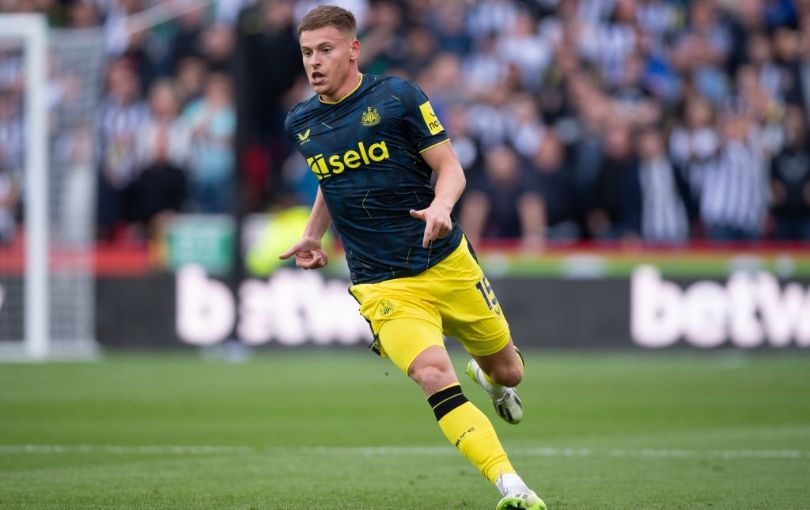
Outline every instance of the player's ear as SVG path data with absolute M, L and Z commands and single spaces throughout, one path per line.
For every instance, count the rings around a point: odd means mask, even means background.
M 350 45 L 350 61 L 355 61 L 358 59 L 360 50 L 360 44 L 359 40 L 355 39 L 353 39 Z

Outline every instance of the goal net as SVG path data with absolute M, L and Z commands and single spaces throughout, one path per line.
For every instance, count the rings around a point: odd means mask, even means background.
M 0 359 L 88 358 L 96 354 L 94 325 L 95 293 L 93 263 L 95 228 L 95 118 L 102 93 L 105 59 L 104 34 L 99 30 L 49 30 L 43 17 L 36 15 L 0 15 Z

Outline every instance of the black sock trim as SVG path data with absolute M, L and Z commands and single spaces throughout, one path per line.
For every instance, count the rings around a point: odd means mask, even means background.
M 441 420 L 445 415 L 469 401 L 463 394 L 459 394 L 445 400 L 432 409 L 437 421 Z
M 460 384 L 455 384 L 435 393 L 428 397 L 428 402 L 432 408 L 434 408 L 443 401 L 453 396 L 462 394 L 462 390 Z
M 463 394 L 460 384 L 456 384 L 435 393 L 428 398 L 428 402 L 433 409 L 437 421 L 456 408 L 469 401 Z

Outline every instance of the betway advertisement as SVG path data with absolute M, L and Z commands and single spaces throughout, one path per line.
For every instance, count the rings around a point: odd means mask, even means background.
M 810 289 L 797 282 L 780 283 L 773 274 L 763 271 L 742 271 L 734 273 L 726 282 L 697 281 L 681 285 L 663 279 L 657 269 L 651 266 L 641 266 L 633 272 L 631 284 L 631 331 L 633 340 L 638 346 L 654 348 L 669 347 L 682 341 L 699 348 L 712 348 L 728 344 L 741 348 L 801 346 L 810 348 Z
M 810 347 L 810 280 L 780 280 L 771 272 L 756 270 L 733 272 L 726 279 L 668 278 L 652 265 L 639 265 L 626 277 L 579 278 L 527 276 L 491 277 L 491 282 L 506 315 L 516 342 L 521 346 L 545 348 L 694 349 L 734 348 L 739 349 L 805 349 Z M 174 274 L 164 273 L 131 279 L 106 278 L 98 281 L 97 337 L 109 347 L 135 347 L 212 346 L 233 338 L 249 346 L 366 346 L 372 337 L 367 322 L 359 315 L 357 303 L 348 292 L 349 281 L 317 271 L 280 269 L 267 278 L 249 278 L 233 283 L 211 275 L 198 265 L 185 265 Z
M 273 342 L 287 346 L 297 346 L 306 344 L 325 345 L 337 344 L 348 345 L 371 341 L 371 333 L 368 324 L 357 311 L 357 303 L 347 291 L 348 283 L 341 280 L 326 280 L 317 272 L 282 269 L 266 280 L 248 279 L 239 284 L 237 296 L 223 283 L 211 278 L 199 266 L 186 266 L 178 272 L 176 280 L 177 309 L 176 316 L 176 333 L 181 341 L 196 345 L 212 345 L 227 339 L 233 332 L 246 345 L 257 346 Z

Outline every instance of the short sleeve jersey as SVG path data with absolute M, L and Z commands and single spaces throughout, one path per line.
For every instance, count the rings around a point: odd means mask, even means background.
M 452 231 L 447 237 L 432 242 L 427 249 L 422 247 L 425 223 L 410 216 L 409 211 L 427 208 L 435 197 L 431 182 L 432 170 L 420 154 L 439 144 L 448 142 L 447 135 L 423 91 L 410 81 L 394 77 L 362 75 L 357 88 L 339 102 L 324 102 L 316 95 L 294 107 L 287 116 L 285 127 L 289 139 L 298 149 L 317 178 L 331 216 L 343 243 L 353 283 L 372 283 L 421 273 L 446 257 L 460 244 L 462 233 L 454 217 Z

